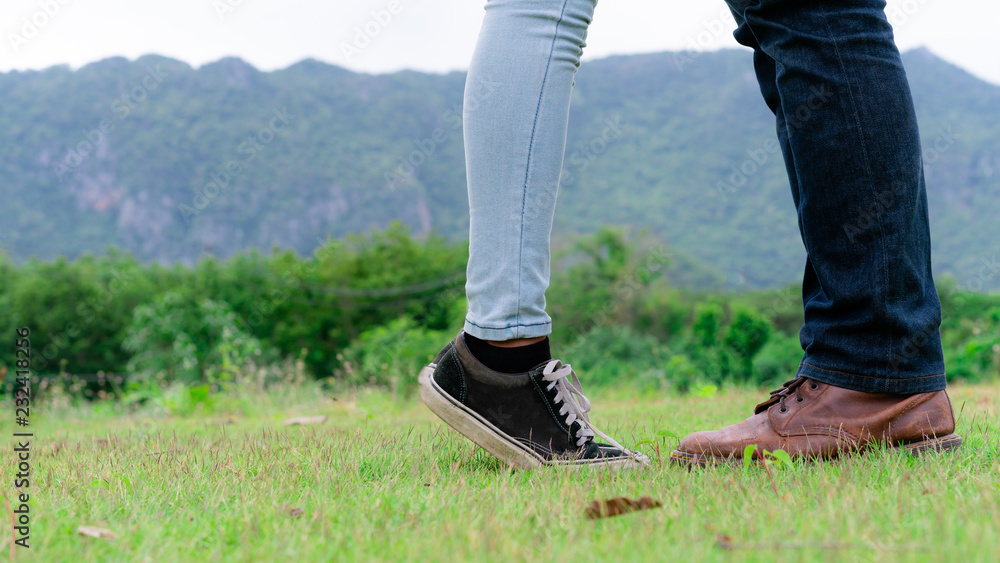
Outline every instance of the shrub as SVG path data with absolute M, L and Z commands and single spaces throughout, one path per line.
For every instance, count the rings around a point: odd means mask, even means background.
M 954 334 L 944 334 L 944 342 L 948 372 L 951 377 L 965 379 L 971 381 L 1000 380 L 1000 307 L 993 307 L 974 318 L 963 318 L 958 323 Z
M 664 369 L 667 356 L 664 346 L 652 336 L 637 333 L 628 326 L 598 326 L 579 337 L 567 350 L 554 350 L 557 355 L 562 355 L 581 376 L 588 385 L 607 385 L 634 382 L 645 388 L 659 388 L 667 382 L 667 375 Z
M 342 363 L 337 375 L 347 383 L 361 386 L 366 385 L 387 388 L 397 393 L 407 393 L 415 389 L 419 370 L 432 360 L 439 350 L 454 337 L 454 333 L 446 330 L 432 330 L 420 326 L 412 319 L 405 316 L 364 332 L 338 356 Z
M 769 321 L 763 316 L 755 311 L 745 307 L 739 307 L 733 314 L 731 322 L 726 329 L 722 344 L 733 351 L 739 364 L 740 374 L 743 378 L 749 379 L 753 377 L 753 358 L 767 342 L 770 336 L 771 328 Z
M 780 332 L 775 332 L 763 346 L 753 360 L 754 382 L 771 386 L 775 386 L 794 377 L 802 358 L 803 353 L 797 336 L 790 336 Z
M 145 379 L 164 372 L 170 380 L 191 384 L 196 382 L 233 379 L 234 373 L 252 360 L 269 359 L 271 354 L 263 355 L 261 343 L 238 326 L 235 314 L 227 303 L 204 299 L 196 303 L 185 301 L 179 293 L 169 291 L 150 304 L 137 307 L 127 328 L 123 347 L 133 354 L 127 365 L 128 371 Z
M 724 313 L 723 309 L 718 303 L 711 302 L 697 304 L 694 311 L 694 320 L 692 326 L 692 331 L 696 344 L 706 349 L 711 349 L 717 347 L 719 343 L 719 336 L 721 329 Z

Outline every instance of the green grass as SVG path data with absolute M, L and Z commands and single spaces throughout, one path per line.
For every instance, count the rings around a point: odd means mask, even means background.
M 314 384 L 277 386 L 267 393 L 249 390 L 223 398 L 210 412 L 178 417 L 150 407 L 130 414 L 110 403 L 75 407 L 53 399 L 31 410 L 34 433 L 31 548 L 18 556 L 50 561 L 127 561 L 530 560 L 993 561 L 1000 559 L 1000 467 L 997 431 L 1000 421 L 1000 386 L 955 386 L 951 391 L 965 444 L 957 454 L 916 458 L 882 450 L 856 458 L 772 471 L 777 493 L 762 467 L 683 470 L 666 461 L 678 435 L 742 420 L 766 392 L 730 389 L 711 396 L 634 396 L 625 391 L 591 390 L 595 423 L 628 445 L 649 438 L 643 448 L 654 461 L 651 470 L 623 473 L 557 470 L 511 471 L 446 428 L 415 399 L 399 400 L 378 392 L 337 395 Z M 583 512 L 590 501 L 617 496 L 653 496 L 663 507 L 602 520 L 589 520 Z M 4 494 L 11 500 L 12 453 L 9 447 L 0 462 Z M 103 526 L 118 535 L 114 540 L 78 536 L 78 526 Z M 328 415 L 325 423 L 305 426 L 282 426 L 289 416 Z M 0 555 L 10 550 L 11 538 L 1 538 Z M 3 412 L 14 413 L 8 400 Z

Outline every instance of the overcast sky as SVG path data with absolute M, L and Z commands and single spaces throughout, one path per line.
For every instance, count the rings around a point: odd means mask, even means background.
M 194 0 L 4 0 L 0 5 L 0 27 L 5 39 L 0 49 L 0 71 L 44 68 L 61 63 L 76 67 L 111 56 L 135 57 L 155 53 L 179 59 L 196 66 L 227 56 L 237 56 L 264 70 L 282 68 L 309 57 L 357 70 L 376 73 L 407 69 L 437 72 L 466 69 L 483 14 L 484 0 Z M 584 58 L 596 58 L 615 54 L 649 52 L 690 48 L 711 49 L 737 46 L 731 35 L 733 23 L 721 0 L 702 2 L 639 0 L 602 0 L 598 5 Z M 1000 84 L 1000 35 L 995 29 L 1000 19 L 1000 0 L 889 0 L 888 11 L 902 50 L 924 45 L 940 56 L 993 83 Z M 382 12 L 383 25 L 372 14 Z

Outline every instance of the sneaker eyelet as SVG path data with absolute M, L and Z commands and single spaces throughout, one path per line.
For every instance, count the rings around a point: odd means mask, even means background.
M 814 390 L 818 389 L 818 384 L 814 382 L 810 382 L 809 390 Z
M 780 407 L 782 408 L 779 408 L 779 412 L 783 413 L 787 412 L 788 409 L 784 407 Z
M 800 403 L 804 401 L 804 398 L 800 397 L 797 397 L 796 402 Z

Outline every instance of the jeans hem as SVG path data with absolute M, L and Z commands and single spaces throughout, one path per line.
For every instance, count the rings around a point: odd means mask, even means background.
M 503 341 L 521 338 L 530 338 L 546 336 L 551 333 L 552 322 L 548 321 L 530 324 L 520 324 L 504 327 L 489 327 L 479 326 L 466 318 L 464 329 L 465 332 L 473 336 L 482 340 Z
M 913 394 L 931 392 L 946 389 L 946 378 L 945 373 L 919 376 L 889 378 L 863 375 L 834 370 L 824 369 L 804 361 L 799 367 L 797 375 L 831 385 L 861 392 L 874 393 Z

